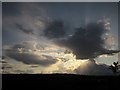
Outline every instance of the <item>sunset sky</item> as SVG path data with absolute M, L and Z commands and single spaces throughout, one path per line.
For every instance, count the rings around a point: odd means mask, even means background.
M 118 54 L 113 55 L 99 54 L 104 52 L 107 50 L 118 50 L 118 4 L 116 3 L 59 3 L 49 3 L 51 2 L 43 3 L 19 3 L 2 3 L 2 19 L 3 19 L 2 23 L 3 47 L 3 56 L 5 56 L 4 62 L 3 67 L 4 65 L 4 73 L 67 73 L 91 75 L 110 75 L 113 73 L 107 67 L 112 64 L 113 61 L 118 61 Z M 92 62 L 90 59 L 97 55 Z

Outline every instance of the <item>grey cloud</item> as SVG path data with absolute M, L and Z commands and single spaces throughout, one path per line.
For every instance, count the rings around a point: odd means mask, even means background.
M 102 25 L 98 25 L 94 23 L 92 23 L 87 26 L 88 27 L 82 28 L 77 28 L 76 31 L 72 37 L 71 36 L 68 40 L 64 40 L 60 42 L 62 43 L 73 51 L 73 53 L 78 57 L 76 58 L 86 59 L 90 58 L 94 56 L 94 52 L 95 53 L 99 51 L 103 51 L 105 49 L 101 46 L 105 43 L 104 42 L 101 37 L 102 33 L 103 35 L 104 29 Z
M 34 30 L 29 29 L 25 29 L 22 25 L 18 24 L 16 24 L 16 27 L 20 29 L 18 30 L 20 30 L 24 33 L 27 34 L 34 35 L 36 34 L 32 31 Z
M 33 51 L 37 48 L 35 47 L 33 42 L 24 42 L 22 43 L 13 45 L 13 46 L 8 49 L 4 49 L 5 55 L 18 61 L 22 62 L 26 64 L 38 64 L 39 65 L 48 66 L 57 62 L 57 60 L 56 60 L 50 56 L 44 55 L 37 55 L 32 52 L 29 52 L 29 49 Z M 21 48 L 24 50 L 22 52 L 18 50 L 20 49 L 17 48 Z
M 47 38 L 51 39 L 55 39 L 60 38 L 65 36 L 66 34 L 64 23 L 64 22 L 56 20 L 55 20 L 51 22 L 45 27 L 48 27 L 44 30 L 44 34 Z
M 91 60 L 87 61 L 88 62 L 84 63 L 85 65 L 84 66 L 80 66 L 76 69 L 73 71 L 77 74 L 88 75 L 113 75 L 112 69 L 111 71 L 109 68 L 110 67 L 104 64 L 96 64 L 96 62 L 94 61 L 89 61 Z M 85 68 L 82 68 L 83 67 Z
M 40 56 L 30 53 L 21 53 L 15 50 L 6 50 L 6 55 L 10 57 L 11 58 L 15 59 L 15 60 L 23 62 L 25 64 L 36 64 L 44 66 L 48 66 L 57 62 L 58 61 L 49 56 L 42 56 L 44 55 Z
M 80 28 L 75 29 L 75 33 L 70 37 L 69 36 L 68 38 L 66 33 L 69 31 L 65 28 L 64 22 L 59 20 L 54 20 L 56 21 L 49 22 L 49 23 L 44 31 L 44 36 L 45 36 L 50 39 L 58 39 L 54 42 L 59 45 L 67 48 L 71 50 L 75 54 L 77 58 L 86 59 L 93 58 L 98 56 L 107 52 L 109 52 L 109 50 L 107 50 L 104 48 L 105 44 L 103 39 L 101 37 L 104 33 L 105 32 L 104 28 L 102 24 L 98 24 L 94 23 L 90 24 L 87 26 L 83 28 L 80 27 Z M 25 33 L 27 34 L 34 35 L 35 33 L 35 30 L 37 30 L 36 33 L 38 33 L 40 37 L 41 33 L 40 31 L 42 31 L 39 26 L 40 26 L 40 23 L 38 23 L 39 19 L 43 19 L 42 23 L 44 20 L 45 22 L 43 23 L 45 23 L 50 20 L 48 16 L 49 15 L 44 7 L 42 9 L 40 2 L 39 4 L 31 3 L 24 4 L 20 3 L 20 7 L 19 5 L 15 8 L 20 8 L 15 11 L 20 11 L 21 13 L 20 15 L 16 16 L 16 19 L 12 17 L 10 17 L 11 19 L 4 17 L 3 16 L 4 21 L 7 19 L 5 26 L 9 21 L 9 23 L 14 22 L 13 24 L 17 23 L 16 26 L 20 30 Z M 10 8 L 11 5 L 7 5 L 9 6 L 5 8 L 9 8 Z M 20 35 L 20 34 L 17 36 L 26 36 L 24 35 Z M 33 24 L 37 23 L 37 26 Z M 11 10 L 14 6 L 12 5 Z M 3 10 L 4 11 L 8 12 L 9 11 Z M 8 31 L 12 31 L 13 30 L 8 30 Z M 7 36 L 8 38 L 8 34 L 6 34 Z M 13 14 L 15 13 L 13 12 L 12 12 Z M 6 26 L 2 27 L 5 28 L 5 27 Z M 43 26 L 42 29 L 44 29 Z M 14 30 L 13 27 L 12 29 Z M 37 38 L 39 39 L 38 36 Z M 8 10 L 10 9 L 6 9 Z M 37 18 L 38 16 L 39 18 Z M 35 19 L 36 17 L 37 19 Z M 11 23 L 10 26 L 11 27 Z M 7 28 L 9 29 L 9 27 Z M 34 21 L 35 20 L 35 23 Z M 16 28 L 15 29 L 16 31 Z
M 10 44 L 16 42 L 22 41 L 31 40 L 31 41 L 37 38 L 40 38 L 37 36 L 40 36 L 43 28 L 44 28 L 44 24 L 46 23 L 46 18 L 48 18 L 46 12 L 44 8 L 42 8 L 40 4 L 36 3 L 18 3 L 12 2 L 14 3 L 3 3 L 3 30 L 4 28 L 3 32 L 4 36 L 3 35 L 4 40 L 3 38 L 3 43 L 7 44 L 10 43 Z
M 24 41 L 26 42 L 19 43 L 12 46 L 11 45 L 11 49 L 15 50 L 14 49 L 17 50 L 15 49 L 21 48 L 29 50 L 28 49 L 34 50 L 35 48 L 36 50 L 35 43 L 36 42 L 28 41 Z
M 105 49 L 105 41 L 102 37 L 106 32 L 107 34 L 107 31 L 104 26 L 104 23 L 103 22 L 99 23 L 93 23 L 95 22 L 91 23 L 90 23 L 83 28 L 82 27 L 78 28 L 76 28 L 74 33 L 70 37 L 68 36 L 64 38 L 62 38 L 66 35 L 66 31 L 68 30 L 65 30 L 60 27 L 54 23 L 50 26 L 50 30 L 49 27 L 43 32 L 45 32 L 45 36 L 49 38 L 50 39 L 54 39 L 54 38 L 58 40 L 55 41 L 57 45 L 65 47 L 71 50 L 75 54 L 77 59 L 87 59 L 94 58 L 100 55 L 105 54 L 110 54 L 117 53 L 120 51 L 113 50 L 109 50 Z M 46 33 L 47 30 L 47 35 Z M 63 39 L 58 39 L 61 38 Z

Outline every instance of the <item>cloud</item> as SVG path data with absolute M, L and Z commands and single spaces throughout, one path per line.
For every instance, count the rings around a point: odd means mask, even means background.
M 24 28 L 22 25 L 18 24 L 16 24 L 17 28 L 20 28 L 18 29 L 27 34 L 34 35 L 34 34 L 33 30 L 29 30 Z
M 48 37 L 46 38 L 52 39 L 64 37 L 66 35 L 64 23 L 61 21 L 60 21 L 55 20 L 51 22 L 47 25 L 49 26 L 45 26 L 47 27 L 44 31 L 44 35 Z
M 105 42 L 106 42 L 104 38 L 103 39 L 103 35 L 107 33 L 108 31 L 105 26 L 105 22 L 95 23 L 97 22 L 92 22 L 90 23 L 83 28 L 82 27 L 78 28 L 76 28 L 74 33 L 73 34 L 69 36 L 67 35 L 66 34 L 66 32 L 67 30 L 61 28 L 64 26 L 60 26 L 57 24 L 56 26 L 56 23 L 52 23 L 52 25 L 48 27 L 48 28 L 44 30 L 45 36 L 49 38 L 50 39 L 58 39 L 53 41 L 55 42 L 55 43 L 60 46 L 65 47 L 71 50 L 75 54 L 77 59 L 87 59 L 94 58 L 100 55 L 104 54 L 117 53 L 115 49 L 115 52 L 114 50 L 112 51 L 105 48 L 105 46 L 107 46 Z M 65 36 L 66 35 L 66 36 L 67 37 L 63 37 Z M 59 39 L 60 38 L 62 39 Z
M 109 69 L 108 71 L 108 66 L 103 64 L 102 65 L 92 61 L 83 63 L 83 66 L 81 63 L 79 67 L 74 70 L 69 71 L 66 69 L 70 67 L 68 66 L 75 67 L 77 66 L 75 65 L 79 65 L 79 62 L 73 61 L 71 64 L 68 58 L 67 60 L 69 61 L 63 62 L 64 60 L 59 61 L 59 62 L 53 58 L 54 57 L 44 55 L 40 55 L 40 53 L 35 54 L 36 52 L 36 47 L 35 43 L 31 42 L 27 42 L 19 43 L 16 42 L 22 41 L 26 41 L 26 39 L 32 41 L 39 43 L 39 50 L 41 47 L 43 51 L 44 49 L 46 54 L 50 54 L 51 51 L 49 46 L 48 49 L 50 51 L 46 51 L 45 45 L 53 45 L 53 48 L 57 48 L 58 47 L 54 47 L 54 43 L 59 46 L 69 49 L 76 55 L 77 61 L 79 61 L 82 59 L 86 60 L 87 59 L 93 58 L 103 54 L 112 54 L 113 52 L 117 53 L 118 51 L 113 50 L 109 50 L 105 48 L 106 44 L 111 44 L 109 47 L 114 44 L 114 40 L 112 36 L 111 35 L 105 39 L 104 40 L 103 36 L 105 33 L 109 34 L 107 29 L 111 29 L 110 28 L 106 28 L 104 27 L 104 23 L 100 22 L 101 23 L 91 23 L 83 27 L 74 28 L 75 25 L 76 27 L 79 23 L 74 22 L 74 20 L 73 20 L 69 20 L 73 23 L 77 24 L 70 27 L 66 28 L 65 21 L 67 20 L 62 21 L 58 20 L 51 20 L 49 13 L 49 11 L 45 6 L 44 8 L 44 4 L 29 3 L 23 4 L 25 3 L 22 3 L 16 6 L 13 2 L 12 6 L 4 4 L 3 9 L 4 13 L 3 18 L 3 28 L 6 30 L 3 30 L 4 36 L 4 40 L 6 39 L 11 42 L 13 40 L 12 44 L 13 43 L 18 43 L 14 45 L 9 49 L 5 49 L 5 51 L 6 55 L 15 60 L 23 63 L 28 65 L 35 64 L 43 66 L 48 66 L 47 69 L 50 72 L 54 73 L 54 71 L 59 70 L 56 72 L 63 72 L 81 74 L 86 74 L 90 75 L 97 74 L 106 74 L 111 75 L 111 71 Z M 44 71 L 43 67 L 42 69 L 37 71 Z M 40 36 L 44 35 L 47 39 L 43 37 Z M 27 36 L 34 37 L 32 39 Z M 65 57 L 65 56 L 61 54 L 61 57 Z M 14 9 L 12 11 L 12 13 L 10 9 Z M 53 53 L 51 54 L 55 56 L 55 54 Z M 57 50 L 56 51 L 60 51 L 61 49 Z M 43 48 L 40 46 L 42 44 Z M 78 18 L 75 21 L 79 22 L 77 20 Z M 53 52 L 56 50 L 52 50 Z M 85 68 L 83 68 L 84 66 L 85 64 Z M 68 65 L 65 64 L 68 63 Z M 67 34 L 69 33 L 70 35 Z M 32 66 L 35 67 L 37 66 Z
M 36 42 L 34 41 L 25 41 L 21 43 L 15 44 L 12 46 L 11 47 L 14 51 L 14 49 L 17 50 L 18 50 L 19 47 L 19 49 L 22 48 L 27 50 L 32 49 L 30 50 L 35 50 L 36 48 Z
M 30 43 L 24 42 L 23 46 L 19 44 L 21 46 L 15 45 L 10 48 L 5 50 L 6 55 L 11 58 L 17 61 L 19 61 L 25 64 L 26 65 L 33 65 L 29 67 L 31 71 L 33 68 L 34 70 L 35 71 L 30 73 L 34 73 L 63 73 L 77 74 L 84 75 L 114 75 L 112 71 L 108 68 L 110 67 L 104 64 L 100 64 L 93 60 L 87 60 L 89 59 L 82 61 L 84 60 L 79 59 L 79 60 L 74 59 L 76 58 L 72 58 L 68 59 L 65 63 L 60 57 L 59 59 L 55 59 L 51 56 L 44 55 L 39 53 L 40 54 L 35 54 L 34 48 L 32 52 L 29 52 L 28 48 L 27 47 L 27 46 L 30 47 L 28 46 L 29 44 L 32 51 L 32 45 L 30 45 Z M 18 48 L 23 48 L 26 50 L 21 52 Z M 35 68 L 39 68 L 39 66 L 45 66 L 39 70 Z M 26 70 L 25 72 L 14 71 L 17 73 L 24 73 L 26 72 L 27 74 Z M 24 44 L 26 43 L 26 47 Z M 20 70 L 22 69 L 17 69 Z M 34 46 L 34 43 L 33 44 Z
M 26 37 L 26 35 L 21 35 L 24 33 L 29 35 L 29 36 L 33 36 L 32 39 L 34 40 L 38 40 L 39 44 L 40 43 L 49 43 L 45 41 L 45 39 L 41 42 L 43 37 L 40 37 L 44 35 L 46 38 L 47 36 L 48 41 L 52 40 L 58 45 L 66 48 L 71 50 L 75 54 L 77 59 L 85 59 L 94 58 L 109 51 L 109 50 L 105 48 L 106 44 L 106 43 L 110 43 L 114 39 L 110 37 L 106 39 L 106 40 L 102 38 L 103 34 L 105 34 L 108 30 L 105 29 L 107 28 L 103 26 L 107 24 L 101 23 L 91 23 L 87 25 L 84 27 L 75 28 L 73 33 L 69 35 L 68 34 L 71 28 L 66 28 L 65 22 L 64 22 L 60 20 L 51 20 L 49 17 L 49 13 L 48 15 L 47 10 L 40 4 L 28 3 L 26 4 L 19 4 L 17 8 L 20 8 L 18 9 L 17 9 L 20 13 L 16 15 L 17 14 L 12 13 L 16 16 L 8 16 L 4 15 L 3 20 L 3 28 L 7 29 L 7 33 L 9 31 L 11 32 L 12 30 L 12 38 L 16 34 L 19 39 L 19 37 L 23 40 L 27 38 L 27 39 L 29 39 L 28 36 Z M 18 30 L 24 32 L 21 34 L 16 31 Z M 8 34 L 5 34 L 4 37 L 8 36 Z M 11 30 L 9 30 L 10 28 L 8 27 L 12 27 Z M 109 46 L 113 45 L 114 42 Z M 10 8 L 8 7 L 6 6 L 6 8 Z M 5 33 L 5 29 L 4 32 L 2 33 Z M 108 21 L 107 23 L 108 26 Z M 16 32 L 15 34 L 13 33 Z M 17 40 L 16 41 L 17 43 Z
M 32 70 L 28 69 L 27 64 L 26 66 L 21 63 L 20 65 L 20 62 L 18 66 L 18 64 L 14 64 L 13 62 L 13 64 L 9 62 L 5 62 L 7 63 L 2 63 L 2 72 L 0 72 L 0 73 L 5 74 L 14 74 L 12 73 L 17 74 L 22 74 L 22 73 L 26 74 L 30 74 L 34 73 Z M 8 61 L 8 60 L 7 59 L 7 61 Z
M 13 46 L 9 49 L 7 49 L 5 50 L 5 54 L 9 57 L 21 62 L 23 62 L 25 64 L 36 64 L 44 66 L 48 66 L 57 62 L 58 61 L 53 58 L 53 57 L 45 55 L 37 54 L 36 55 L 34 49 L 35 51 L 36 47 L 34 47 L 34 43 L 33 45 L 30 45 L 30 41 L 29 44 L 26 42 L 22 43 L 24 44 L 17 44 Z
M 95 24 L 97 23 L 90 23 L 87 27 L 83 28 L 77 28 L 76 31 L 73 36 L 66 40 L 61 41 L 61 45 L 63 42 L 63 46 L 65 46 L 69 48 L 69 49 L 73 51 L 73 52 L 76 56 L 77 58 L 86 59 L 93 57 L 96 52 L 106 50 L 103 48 L 104 42 L 101 37 L 104 32 L 104 29 L 102 24 L 100 25 Z
M 90 61 L 88 61 L 84 63 L 80 65 L 82 66 L 80 66 L 76 69 L 73 71 L 77 74 L 86 75 L 113 75 L 112 69 L 111 71 L 109 68 L 110 67 L 104 64 L 98 64 L 94 61 L 88 60 Z
M 56 59 L 55 61 L 52 57 L 48 56 L 50 57 L 46 56 L 41 56 L 27 53 L 11 52 L 9 52 L 11 51 L 7 52 L 7 55 L 12 58 L 16 60 L 20 61 L 26 64 L 37 64 L 41 65 L 46 66 L 56 63 Z
M 4 15 L 3 18 L 3 30 L 4 28 L 3 33 L 4 34 L 3 37 L 4 37 L 3 44 L 4 42 L 9 43 L 7 42 L 12 43 L 22 41 L 30 40 L 34 40 L 40 38 L 40 34 L 41 35 L 43 30 L 45 27 L 47 21 L 49 21 L 45 8 L 43 8 L 42 9 L 41 4 L 29 3 L 4 3 L 3 6 Z M 12 12 L 10 12 L 11 10 L 12 8 Z
M 105 64 L 99 63 L 98 63 L 94 60 L 85 60 L 87 61 L 79 60 L 71 60 L 64 62 L 61 60 L 60 60 L 55 64 L 54 64 L 51 66 L 45 69 L 44 69 L 42 73 L 64 73 L 71 74 L 86 75 L 114 75 L 113 71 L 110 69 L 109 70 L 109 66 Z

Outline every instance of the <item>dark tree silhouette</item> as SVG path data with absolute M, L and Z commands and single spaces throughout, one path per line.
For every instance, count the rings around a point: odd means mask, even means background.
M 117 62 L 113 62 L 113 66 L 112 64 L 109 68 L 115 73 L 117 73 L 118 68 L 119 70 L 118 65 L 118 60 Z

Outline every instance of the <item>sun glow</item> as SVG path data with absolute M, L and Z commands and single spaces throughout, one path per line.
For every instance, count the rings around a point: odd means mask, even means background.
M 57 63 L 54 64 L 49 67 L 48 67 L 43 70 L 45 74 L 46 73 L 52 73 L 50 72 L 54 73 L 52 72 L 57 73 L 61 72 L 64 73 L 68 73 L 69 71 L 73 71 L 79 67 L 79 66 L 83 66 L 81 67 L 85 66 L 84 62 L 85 64 L 88 60 L 87 59 L 85 60 L 76 59 L 76 57 L 72 52 L 68 53 L 65 53 L 65 49 L 55 48 L 49 48 L 51 49 L 48 48 L 46 49 L 45 49 L 41 51 L 40 50 L 36 51 L 36 54 L 42 55 L 46 55 L 51 56 L 57 60 Z
M 47 73 L 45 74 L 50 73 L 60 73 L 58 72 L 63 73 L 67 73 L 71 71 L 73 71 L 79 67 L 82 66 L 82 67 L 86 65 L 83 64 L 87 62 L 85 61 L 89 61 L 87 59 L 85 60 L 76 59 L 76 56 L 71 52 L 70 52 L 64 48 L 58 47 L 57 46 L 47 47 L 42 48 L 42 49 L 35 48 L 36 46 L 37 44 L 33 45 L 35 46 L 33 47 L 36 49 L 30 49 L 18 48 L 19 53 L 30 53 L 35 55 L 40 56 L 40 58 L 44 57 L 45 54 L 45 56 L 49 56 L 51 57 L 58 62 L 56 62 L 56 63 L 44 68 L 45 69 L 40 70 L 42 69 L 38 70 L 40 69 L 36 69 L 36 71 L 34 70 L 35 73 Z

